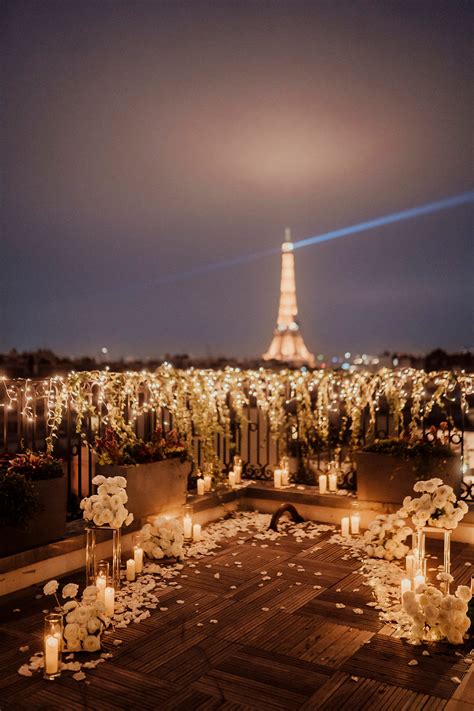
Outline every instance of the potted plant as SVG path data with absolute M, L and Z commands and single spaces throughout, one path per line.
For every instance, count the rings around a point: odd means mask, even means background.
M 95 450 L 98 460 L 96 472 L 105 476 L 124 476 L 127 480 L 128 507 L 137 519 L 154 514 L 170 512 L 185 504 L 189 466 L 187 449 L 175 430 L 166 433 L 158 426 L 149 441 L 138 438 L 130 428 L 119 431 L 107 428 L 103 437 L 96 439 Z
M 404 433 L 399 438 L 377 439 L 355 455 L 357 472 L 357 492 L 359 500 L 387 503 L 401 503 L 405 497 L 411 493 L 416 481 L 437 476 L 459 493 L 461 485 L 461 466 L 460 459 L 450 447 L 447 432 L 447 423 L 441 423 L 440 431 L 434 426 L 424 435 L 420 437 Z
M 28 452 L 12 456 L 3 456 L 0 474 L 0 557 L 11 555 L 24 550 L 60 539 L 64 536 L 66 523 L 66 499 L 67 495 L 66 484 L 62 462 L 48 454 Z

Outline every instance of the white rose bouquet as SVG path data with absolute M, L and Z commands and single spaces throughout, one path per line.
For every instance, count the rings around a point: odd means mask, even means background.
M 153 524 L 146 524 L 142 529 L 142 547 L 148 557 L 155 559 L 161 559 L 165 557 L 173 557 L 179 559 L 184 559 L 184 535 L 181 524 L 175 519 L 162 516 L 156 518 Z
M 98 526 L 110 526 L 110 528 L 120 528 L 122 525 L 129 526 L 133 520 L 133 513 L 129 513 L 125 505 L 128 501 L 128 497 L 126 492 L 127 480 L 123 476 L 107 477 L 102 475 L 98 475 L 93 478 L 92 483 L 98 486 L 97 493 L 89 497 L 84 498 L 80 503 L 80 507 L 83 511 L 83 515 L 84 519 L 91 521 Z
M 369 557 L 384 559 L 389 561 L 402 559 L 408 552 L 409 548 L 404 542 L 409 534 L 411 534 L 411 528 L 405 525 L 404 519 L 397 513 L 387 515 L 383 514 L 376 517 L 370 524 L 363 537 L 364 549 Z
M 414 486 L 414 491 L 422 494 L 417 498 L 405 497 L 402 508 L 399 513 L 404 516 L 411 516 L 413 522 L 416 527 L 430 526 L 448 529 L 455 529 L 460 521 L 468 511 L 468 505 L 463 501 L 458 501 L 452 487 L 445 484 L 438 477 L 425 481 L 418 481 Z
M 45 595 L 55 595 L 58 605 L 63 613 L 65 620 L 63 631 L 64 643 L 64 651 L 71 652 L 94 652 L 101 649 L 101 637 L 103 630 L 109 625 L 109 619 L 105 616 L 103 603 L 97 601 L 97 588 L 93 586 L 87 586 L 83 592 L 81 601 L 77 599 L 79 586 L 71 582 L 62 588 L 62 597 L 68 601 L 61 604 L 57 596 L 58 584 L 56 580 L 51 580 L 44 586 L 43 591 Z
M 413 643 L 418 644 L 424 641 L 435 641 L 446 639 L 452 644 L 462 644 L 471 623 L 468 614 L 468 604 L 471 598 L 471 593 L 469 587 L 461 585 L 457 588 L 455 595 L 444 594 L 434 586 L 422 584 L 414 591 L 408 591 L 403 594 L 402 607 L 408 619 L 408 638 Z

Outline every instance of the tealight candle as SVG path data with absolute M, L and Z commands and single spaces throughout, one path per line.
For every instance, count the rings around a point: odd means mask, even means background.
M 53 635 L 48 635 L 45 640 L 45 673 L 48 675 L 53 675 L 58 673 L 59 669 L 59 640 Z
M 105 588 L 104 592 L 105 612 L 106 616 L 110 617 L 114 614 L 115 592 L 114 588 L 109 586 Z
M 332 492 L 336 492 L 337 490 L 337 474 L 329 474 L 328 477 L 329 487 L 329 491 Z
M 193 534 L 192 532 L 193 541 L 197 542 L 201 540 L 201 524 L 197 523 L 195 523 L 193 527 Z
M 204 491 L 207 492 L 211 491 L 212 479 L 213 478 L 209 475 L 205 475 L 203 478 L 204 484 Z
M 408 578 L 403 578 L 401 581 L 401 596 L 403 599 L 403 594 L 408 591 L 411 591 L 411 580 Z
M 188 513 L 184 515 L 183 520 L 184 535 L 185 539 L 190 539 L 192 536 L 192 519 L 191 515 Z
M 197 494 L 200 495 L 204 495 L 205 491 L 205 483 L 203 478 L 198 478 L 197 481 Z
M 425 582 L 425 576 L 421 573 L 417 573 L 414 578 L 414 591 L 416 592 L 419 586 L 423 585 Z
M 341 532 L 342 536 L 346 537 L 349 536 L 349 529 L 350 521 L 349 517 L 343 517 L 341 520 Z
M 126 563 L 126 577 L 127 581 L 132 582 L 135 580 L 136 571 L 135 567 L 135 563 L 134 559 L 128 559 Z
M 358 514 L 353 514 L 355 515 L 351 515 L 350 519 L 351 529 L 351 534 L 354 535 L 358 535 L 360 532 L 360 515 Z
M 319 476 L 319 493 L 322 494 L 326 494 L 327 492 L 327 486 L 328 484 L 327 475 L 323 474 Z
M 142 572 L 143 568 L 143 557 L 144 553 L 142 547 L 138 546 L 134 548 L 134 558 L 136 573 L 138 574 Z
M 278 469 L 274 469 L 274 487 L 277 488 L 281 488 L 282 486 L 282 470 Z
M 235 488 L 236 486 L 236 481 L 237 477 L 236 476 L 235 471 L 229 471 L 228 479 L 228 483 L 231 488 Z

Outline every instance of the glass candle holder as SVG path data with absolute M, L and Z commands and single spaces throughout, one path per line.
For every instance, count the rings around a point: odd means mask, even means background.
M 233 462 L 235 466 L 239 466 L 242 467 L 242 459 L 240 455 L 235 455 L 233 458 Z
M 113 549 L 112 562 L 112 579 L 115 590 L 119 590 L 121 583 L 120 579 L 121 561 L 121 528 L 115 529 L 106 526 L 98 527 L 90 523 L 86 528 L 86 577 L 87 585 L 96 585 L 98 565 L 96 561 L 96 535 L 97 531 L 105 531 L 112 534 Z
M 193 535 L 193 506 L 189 504 L 184 506 L 183 524 L 184 534 L 185 539 L 191 539 Z
M 136 572 L 138 574 L 142 573 L 143 569 L 143 563 L 144 553 L 142 545 L 143 541 L 143 537 L 141 531 L 136 533 L 132 534 L 132 546 Z
M 45 616 L 44 621 L 44 679 L 53 680 L 61 675 L 61 658 L 63 642 L 63 618 L 62 614 L 52 613 Z

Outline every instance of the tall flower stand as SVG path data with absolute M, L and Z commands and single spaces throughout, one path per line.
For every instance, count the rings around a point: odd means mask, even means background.
M 416 529 L 416 546 L 420 554 L 421 559 L 423 560 L 425 556 L 426 537 L 426 533 L 443 533 L 444 542 L 443 561 L 443 567 L 446 574 L 450 575 L 451 561 L 450 551 L 451 547 L 451 535 L 452 531 L 448 529 L 436 527 L 421 527 Z M 445 592 L 449 594 L 450 583 L 446 580 L 445 587 Z
M 96 552 L 96 535 L 97 531 L 105 531 L 112 532 L 113 553 L 112 556 L 112 576 L 113 586 L 116 590 L 120 589 L 121 553 L 121 528 L 112 528 L 108 526 L 96 526 L 91 524 L 86 527 L 86 580 L 88 585 L 95 585 L 96 579 L 98 572 L 98 564 Z

